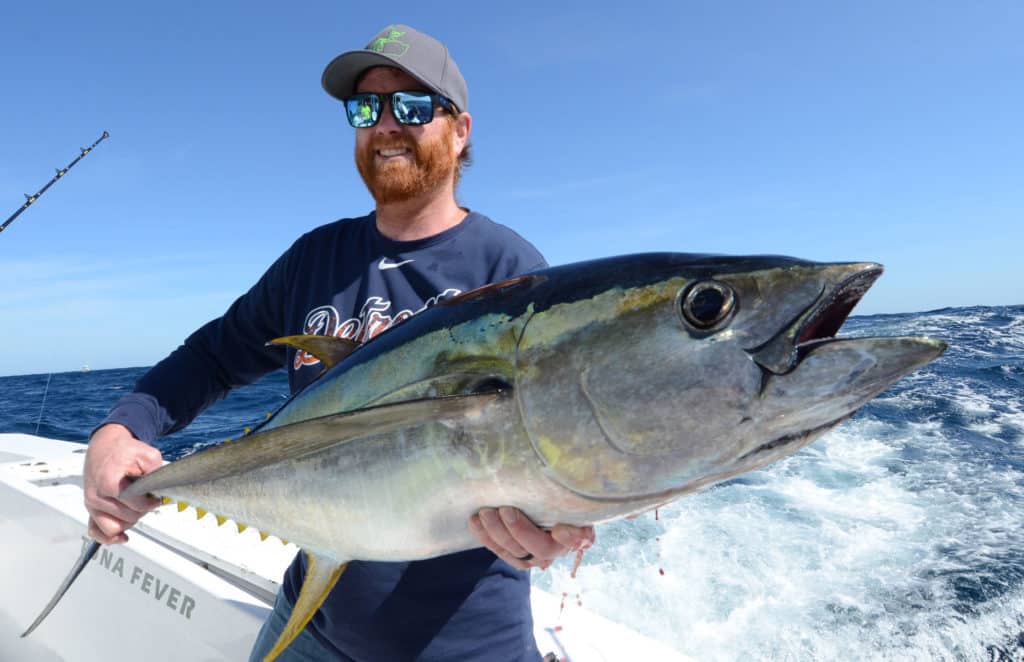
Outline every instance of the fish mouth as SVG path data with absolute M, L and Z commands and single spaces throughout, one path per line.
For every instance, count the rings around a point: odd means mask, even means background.
M 767 372 L 780 375 L 790 372 L 816 347 L 836 340 L 837 333 L 853 309 L 883 272 L 883 267 L 875 263 L 853 263 L 827 266 L 823 268 L 825 283 L 820 294 L 810 306 L 794 318 L 781 332 L 764 344 L 750 352 L 753 359 Z
M 817 350 L 846 341 L 837 337 L 840 329 L 858 303 L 883 272 L 882 265 L 875 263 L 850 263 L 824 266 L 823 273 L 825 282 L 819 295 L 811 305 L 798 315 L 779 334 L 752 352 L 752 357 L 763 370 L 761 396 L 765 396 L 773 377 L 789 375 Z M 805 446 L 825 432 L 847 419 L 853 413 L 845 410 L 826 420 L 779 436 L 757 446 L 735 459 L 738 464 L 770 462 L 775 457 L 789 454 Z
M 734 463 L 742 465 L 753 459 L 761 460 L 767 463 L 774 459 L 774 452 L 769 458 L 764 455 L 772 451 L 777 451 L 783 455 L 788 455 L 804 447 L 823 434 L 849 418 L 850 414 L 846 414 L 831 421 L 808 430 L 788 434 L 762 444 L 738 457 Z
M 814 346 L 835 340 L 837 333 L 852 311 L 883 271 L 881 265 L 854 275 L 838 286 L 827 300 L 821 300 L 800 326 L 795 345 L 798 353 L 798 362 Z

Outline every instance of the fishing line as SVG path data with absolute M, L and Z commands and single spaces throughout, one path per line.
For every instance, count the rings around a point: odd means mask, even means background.
M 44 409 L 50 381 L 52 377 L 52 373 L 49 373 L 44 392 L 41 405 L 39 416 L 37 420 L 37 424 L 35 433 L 38 437 L 39 430 Z

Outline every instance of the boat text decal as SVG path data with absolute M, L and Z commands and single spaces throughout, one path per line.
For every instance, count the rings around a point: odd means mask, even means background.
M 152 573 L 137 565 L 133 564 L 129 567 L 124 558 L 105 547 L 100 547 L 100 553 L 93 557 L 93 561 L 139 590 L 149 595 L 183 617 L 190 620 L 197 603 L 193 597 Z

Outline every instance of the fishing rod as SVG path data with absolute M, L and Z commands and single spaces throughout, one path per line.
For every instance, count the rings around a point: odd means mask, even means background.
M 105 130 L 101 137 L 87 148 L 80 148 L 80 154 L 63 169 L 56 169 L 56 175 L 44 186 L 39 191 L 32 195 L 25 194 L 26 202 L 5 221 L 0 226 L 0 233 L 4 230 L 23 212 L 32 204 L 56 182 L 60 179 L 77 163 L 96 147 L 100 142 L 109 137 L 109 133 Z

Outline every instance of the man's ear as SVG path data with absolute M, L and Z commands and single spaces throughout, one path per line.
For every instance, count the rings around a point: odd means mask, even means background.
M 460 154 L 469 140 L 472 124 L 472 116 L 467 112 L 462 112 L 454 117 L 454 134 L 453 147 L 456 155 Z

